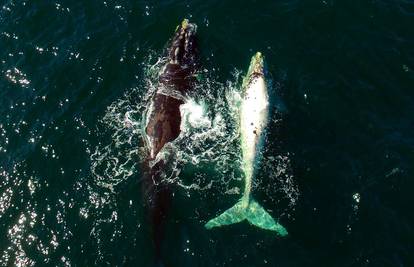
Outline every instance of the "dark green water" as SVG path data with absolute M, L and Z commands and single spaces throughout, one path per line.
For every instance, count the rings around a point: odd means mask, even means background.
M 289 231 L 289 237 L 281 238 L 243 223 L 209 232 L 202 227 L 205 222 L 234 203 L 239 196 L 224 193 L 227 189 L 240 184 L 233 176 L 239 175 L 236 169 L 230 174 L 219 171 L 235 169 L 237 149 L 216 161 L 182 165 L 178 181 L 199 186 L 203 189 L 175 186 L 163 249 L 165 266 L 414 266 L 414 230 L 413 195 L 414 181 L 414 2 L 408 0 L 384 1 L 159 1 L 6 1 L 1 2 L 0 18 L 0 265 L 5 266 L 152 266 L 153 251 L 149 224 L 143 204 L 139 158 L 142 143 L 135 129 L 148 87 L 148 65 L 156 62 L 177 24 L 185 17 L 198 24 L 202 65 L 215 88 L 198 94 L 197 99 L 207 98 L 210 104 L 228 90 L 227 81 L 234 82 L 234 70 L 246 71 L 251 55 L 258 50 L 264 52 L 273 81 L 273 93 L 281 100 L 273 114 L 263 165 L 254 194 Z M 126 119 L 131 112 L 133 123 Z M 208 188 L 209 180 L 216 181 Z

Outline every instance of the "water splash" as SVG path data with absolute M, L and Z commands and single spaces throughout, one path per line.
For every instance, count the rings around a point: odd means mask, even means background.
M 162 64 L 162 60 L 157 60 L 153 65 L 148 64 L 153 58 L 151 52 L 147 59 L 143 65 L 145 78 L 140 86 L 135 87 L 125 93 L 124 96 L 113 103 L 108 107 L 106 113 L 97 128 L 97 132 L 101 133 L 102 142 L 97 145 L 90 157 L 91 161 L 91 170 L 93 178 L 96 181 L 97 185 L 114 191 L 114 187 L 126 180 L 139 171 L 139 162 L 143 160 L 147 152 L 144 141 L 144 128 L 146 117 L 146 113 L 151 97 L 155 91 L 155 81 L 156 77 L 155 73 L 159 72 Z
M 18 84 L 22 87 L 26 88 L 29 86 L 30 82 L 27 77 L 27 75 L 17 68 L 13 68 L 6 71 L 5 74 L 6 78 L 12 83 L 14 84 Z
M 167 162 L 164 172 L 163 182 L 173 184 L 180 187 L 187 192 L 213 189 L 220 194 L 238 194 L 243 190 L 242 176 L 240 168 L 241 164 L 239 110 L 242 99 L 240 89 L 242 76 L 240 71 L 235 70 L 232 78 L 224 84 L 215 80 L 213 74 L 204 69 L 200 82 L 193 91 L 184 97 L 186 102 L 180 108 L 182 120 L 180 125 L 181 133 L 177 139 L 165 145 L 158 155 L 156 161 L 162 158 Z M 91 156 L 93 178 L 98 186 L 108 189 L 114 193 L 118 186 L 138 177 L 140 172 L 140 162 L 144 161 L 147 155 L 145 127 L 147 120 L 147 115 L 151 108 L 151 99 L 157 88 L 159 74 L 166 59 L 151 52 L 143 64 L 143 79 L 141 85 L 131 89 L 120 99 L 111 104 L 102 120 L 98 131 L 110 136 L 97 146 Z M 263 157 L 261 176 L 271 183 L 263 183 L 260 178 L 254 180 L 254 190 L 260 190 L 267 193 L 272 201 L 278 202 L 287 201 L 286 210 L 295 206 L 299 193 L 290 170 L 289 153 Z M 280 126 L 281 121 L 274 125 Z M 274 142 L 268 138 L 267 142 Z

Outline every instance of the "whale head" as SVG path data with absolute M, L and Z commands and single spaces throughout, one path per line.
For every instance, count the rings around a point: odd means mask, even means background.
M 182 67 L 195 67 L 197 60 L 197 53 L 198 55 L 196 39 L 197 25 L 193 23 L 190 23 L 186 18 L 177 27 L 169 49 L 169 59 L 171 64 L 176 64 Z
M 265 76 L 265 72 L 264 57 L 261 52 L 257 52 L 251 59 L 248 71 L 243 81 L 243 87 L 246 88 L 251 82 L 257 78 Z
M 249 72 L 263 75 L 264 71 L 264 58 L 261 52 L 258 52 L 252 57 L 251 62 L 249 68 Z

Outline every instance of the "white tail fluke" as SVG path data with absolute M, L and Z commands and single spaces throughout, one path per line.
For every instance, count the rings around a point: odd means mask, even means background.
M 227 210 L 215 218 L 207 222 L 204 226 L 208 229 L 238 223 L 244 220 L 246 220 L 251 224 L 263 229 L 269 230 L 277 232 L 281 236 L 285 236 L 288 234 L 286 230 L 282 225 L 275 221 L 269 213 L 261 206 L 254 200 L 250 200 L 247 207 L 242 199 L 232 207 Z

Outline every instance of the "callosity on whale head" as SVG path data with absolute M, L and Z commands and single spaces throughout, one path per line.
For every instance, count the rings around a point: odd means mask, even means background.
M 160 82 L 165 86 L 173 87 L 174 90 L 184 92 L 193 87 L 192 85 L 195 81 L 195 74 L 198 68 L 199 63 L 197 37 L 197 25 L 188 21 L 187 19 L 184 19 L 181 24 L 177 26 L 177 28 L 168 48 L 167 63 L 164 67 L 160 76 Z
M 197 63 L 197 51 L 196 36 L 197 28 L 196 24 L 190 22 L 186 19 L 184 19 L 181 24 L 177 27 L 169 52 L 170 63 L 174 63 L 183 66 L 193 67 L 193 65 Z

